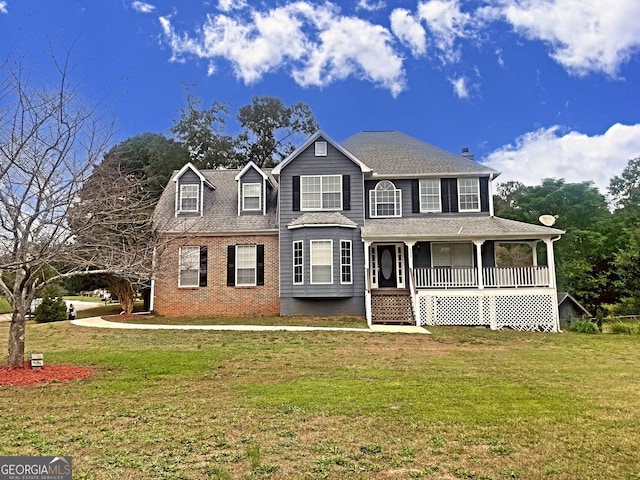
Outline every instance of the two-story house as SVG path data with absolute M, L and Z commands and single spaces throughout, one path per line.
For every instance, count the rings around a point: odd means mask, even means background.
M 362 132 L 340 143 L 319 131 L 271 171 L 262 171 L 251 163 L 241 171 L 201 171 L 189 165 L 176 173 L 159 202 L 157 217 L 171 227 L 161 229 L 165 236 L 180 240 L 158 257 L 165 275 L 154 283 L 155 310 L 159 313 L 217 315 L 266 314 L 344 316 L 364 315 L 369 323 L 402 323 L 424 325 L 482 325 L 490 327 L 553 331 L 558 329 L 553 244 L 563 232 L 557 229 L 498 218 L 493 213 L 492 181 L 500 173 L 474 161 L 468 153 L 456 155 L 395 131 Z M 205 247 L 209 258 L 218 257 L 217 265 L 206 265 L 206 286 L 181 284 L 183 250 L 190 252 L 194 271 L 196 247 Z M 255 250 L 247 264 L 258 271 L 269 268 L 270 279 L 258 272 L 248 285 L 238 281 L 239 258 Z M 187 211 L 182 208 L 183 196 L 200 177 L 198 195 L 205 195 Z M 229 297 L 250 308 L 227 309 Z M 270 308 L 256 298 L 270 298 Z

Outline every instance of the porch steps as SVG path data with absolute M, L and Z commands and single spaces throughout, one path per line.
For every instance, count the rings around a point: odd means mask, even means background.
M 411 298 L 409 289 L 385 289 L 383 290 L 374 290 L 371 295 L 372 305 L 372 323 L 380 325 L 414 325 L 415 323 Z

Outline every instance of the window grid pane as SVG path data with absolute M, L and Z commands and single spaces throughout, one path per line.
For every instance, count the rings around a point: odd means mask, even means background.
M 420 179 L 420 205 L 421 212 L 441 212 L 440 180 L 434 179 Z
M 351 241 L 341 241 L 341 283 L 349 284 L 352 283 L 352 258 Z
M 464 211 L 479 210 L 479 184 L 477 179 L 459 179 L 458 183 L 459 203 L 460 211 Z
M 179 255 L 179 286 L 184 287 L 195 287 L 199 286 L 200 246 L 185 246 L 180 248 Z
M 312 240 L 310 244 L 311 246 L 311 283 L 320 284 L 332 283 L 332 265 L 333 261 L 332 254 L 332 240 Z
M 402 201 L 401 190 L 395 188 L 395 185 L 391 182 L 386 180 L 379 182 L 375 189 L 370 191 L 370 217 L 401 217 L 401 203 Z
M 252 286 L 256 285 L 256 246 L 236 246 L 236 286 Z
M 302 176 L 300 180 L 301 198 L 301 210 L 340 210 L 342 207 L 342 177 L 338 175 L 330 176 Z
M 435 243 L 432 247 L 433 267 L 447 267 L 454 268 L 473 267 L 473 255 L 471 243 Z
M 180 209 L 183 211 L 198 211 L 198 185 L 181 185 L 180 190 Z
M 303 284 L 303 241 L 297 241 L 293 243 L 293 284 Z
M 251 184 L 247 183 L 243 185 L 243 210 L 260 210 L 261 206 L 261 184 L 257 183 L 253 183 Z

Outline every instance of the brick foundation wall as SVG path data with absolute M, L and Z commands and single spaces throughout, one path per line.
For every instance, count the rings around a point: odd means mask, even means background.
M 274 316 L 280 314 L 278 239 L 277 233 L 267 235 L 221 236 L 196 236 L 166 243 L 157 258 L 158 273 L 155 284 L 154 303 L 154 310 L 157 314 L 171 317 L 186 316 Z M 227 246 L 232 245 L 264 245 L 264 286 L 244 287 L 227 286 Z M 207 287 L 182 288 L 178 287 L 178 262 L 180 246 L 207 246 Z

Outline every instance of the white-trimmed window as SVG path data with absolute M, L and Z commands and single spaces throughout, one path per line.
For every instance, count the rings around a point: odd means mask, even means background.
M 370 217 L 402 217 L 402 192 L 400 189 L 396 189 L 395 185 L 389 180 L 383 180 L 376 185 L 375 189 L 370 191 Z
M 322 176 L 300 176 L 300 206 L 302 211 L 325 210 L 331 210 L 333 211 L 342 209 L 342 175 L 324 175 Z
M 458 178 L 458 190 L 459 212 L 476 212 L 480 211 L 479 178 Z
M 319 141 L 315 142 L 315 156 L 327 156 L 327 142 L 325 141 Z
M 431 248 L 432 252 L 432 263 L 433 267 L 441 267 L 458 268 L 473 267 L 473 248 L 472 243 L 437 242 L 432 244 Z
M 179 278 L 178 283 L 179 287 L 198 287 L 200 283 L 200 246 L 182 246 L 179 250 Z
M 179 206 L 179 210 L 185 212 L 190 212 L 199 211 L 199 197 L 200 197 L 198 184 L 181 184 L 180 187 Z
M 304 260 L 303 253 L 303 241 L 293 241 L 293 285 L 300 285 L 304 283 L 304 275 L 303 264 Z
M 260 211 L 262 207 L 261 203 L 262 183 L 242 183 L 242 210 L 247 211 Z
M 441 212 L 441 202 L 440 179 L 421 179 L 419 183 L 420 189 L 420 212 L 425 213 Z
M 236 286 L 256 286 L 256 270 L 257 264 L 256 245 L 236 245 Z
M 352 284 L 352 242 L 348 240 L 340 240 L 340 255 L 341 277 L 341 284 Z
M 310 280 L 311 284 L 329 284 L 333 283 L 333 240 L 310 240 L 310 254 L 311 276 Z

